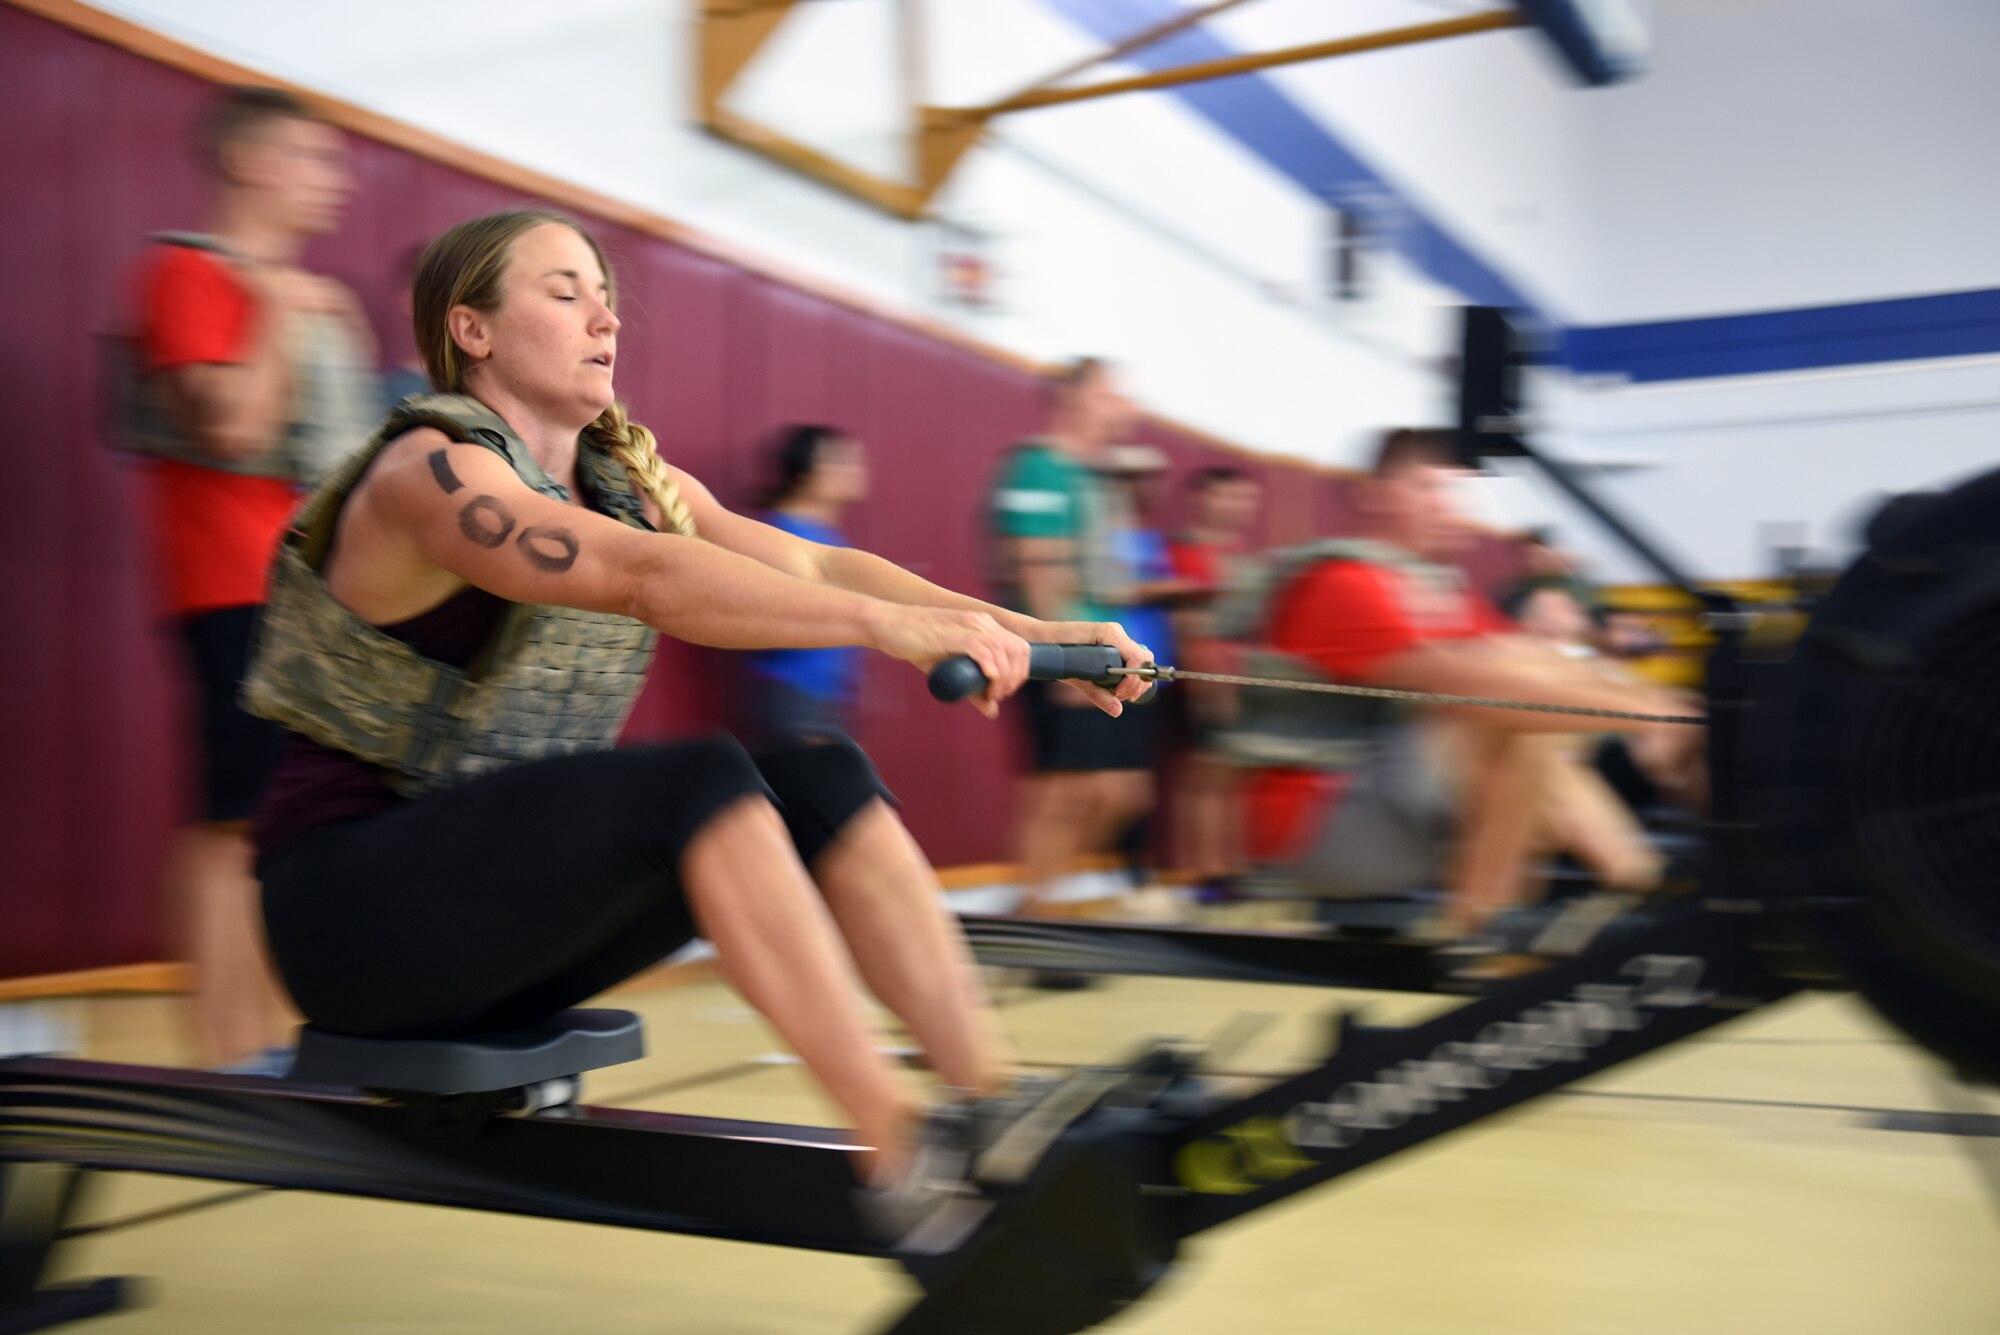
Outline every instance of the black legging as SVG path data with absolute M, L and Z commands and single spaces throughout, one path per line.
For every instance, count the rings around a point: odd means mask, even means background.
M 866 756 L 851 743 L 808 745 L 751 756 L 731 738 L 717 738 L 556 758 L 518 766 L 429 795 L 378 816 L 311 830 L 259 862 L 272 956 L 297 1005 L 312 1023 L 341 1033 L 377 1036 L 441 1036 L 525 1024 L 577 1004 L 665 958 L 696 935 L 678 872 L 688 842 L 725 806 L 759 792 L 775 801 L 801 857 L 808 867 L 869 800 L 889 796 Z

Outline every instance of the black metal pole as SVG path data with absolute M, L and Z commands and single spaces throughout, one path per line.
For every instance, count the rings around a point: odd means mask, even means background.
M 1409 941 L 1343 938 L 1292 932 L 1213 929 L 1199 926 L 1054 920 L 998 915 L 960 915 L 959 922 L 976 957 L 984 964 L 1026 968 L 1066 969 L 1094 973 L 1146 975 L 1407 992 L 1464 991 L 1462 987 L 1446 988 L 1432 951 Z
M 1711 611 L 1732 611 L 1737 607 L 1734 598 L 1701 584 L 1658 546 L 1600 498 L 1570 464 L 1546 454 L 1519 437 L 1511 437 L 1492 454 L 1524 457 L 1537 466 L 1568 496 L 1664 580 L 1700 602 Z M 1475 440 L 1473 450 L 1482 449 Z

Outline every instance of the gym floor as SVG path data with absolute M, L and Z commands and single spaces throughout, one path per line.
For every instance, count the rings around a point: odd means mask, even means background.
M 1989 1335 L 2000 1322 L 2000 1137 L 1948 1134 L 1938 1114 L 1973 1114 L 1971 1126 L 2000 1131 L 2000 1096 L 1966 1090 L 1852 998 L 1808 994 L 1252 1217 L 1197 1244 L 1172 1281 L 1115 1329 L 1146 1335 L 1201 1332 L 1558 1335 L 1808 1332 L 1818 1335 Z M 147 1304 L 89 1326 L 104 1335 L 287 1331 L 427 1335 L 496 1332 L 769 1335 L 877 1330 L 909 1297 L 899 1274 L 880 1262 L 658 1234 L 132 1175 L 104 1178 L 83 1222 L 114 1225 L 69 1248 L 65 1278 L 117 1273 L 148 1277 Z M 1414 1019 L 1445 1003 L 1435 998 L 1158 979 L 1117 979 L 1087 993 L 1002 993 L 1002 1014 L 1025 1062 L 1062 1064 L 1118 1058 L 1146 1034 L 1203 1034 L 1243 1011 L 1276 1017 L 1228 1066 L 1245 1073 L 1294 1070 L 1316 1056 L 1333 1009 L 1360 1004 L 1379 1022 Z M 613 999 L 644 1015 L 654 1056 L 591 1076 L 587 1102 L 765 1120 L 828 1123 L 828 1107 L 723 983 L 703 981 Z M 173 998 L 129 997 L 69 1003 L 91 1058 L 173 1064 L 178 1059 Z M 139 1215 L 198 1200 L 208 1207 L 146 1223 Z

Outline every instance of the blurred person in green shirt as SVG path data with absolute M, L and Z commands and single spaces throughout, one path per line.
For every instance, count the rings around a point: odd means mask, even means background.
M 1043 433 L 1015 444 L 1004 457 L 991 497 L 991 521 L 997 544 L 1003 597 L 1014 610 L 1050 620 L 1116 621 L 1132 606 L 1134 574 L 1122 556 L 1120 534 L 1131 525 L 1122 495 L 1099 475 L 1111 448 L 1129 437 L 1137 415 L 1113 365 L 1086 357 L 1064 366 L 1048 383 L 1049 421 Z M 1066 685 L 1030 683 L 1022 692 L 1032 757 L 1018 809 L 1016 851 L 1026 895 L 1022 912 L 1046 911 L 1053 884 L 1079 856 L 1101 852 L 1154 802 L 1149 730 L 1093 709 L 1082 695 Z

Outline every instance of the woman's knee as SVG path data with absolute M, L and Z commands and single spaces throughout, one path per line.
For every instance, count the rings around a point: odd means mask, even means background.
M 620 751 L 633 757 L 637 774 L 634 790 L 644 808 L 656 814 L 692 806 L 717 805 L 753 795 L 771 796 L 770 790 L 752 757 L 735 738 L 724 735 Z
M 755 763 L 760 772 L 778 794 L 781 802 L 791 801 L 794 795 L 850 802 L 857 807 L 873 797 L 885 795 L 885 788 L 870 758 L 855 741 L 844 737 L 790 747 L 758 755 Z
M 876 805 L 893 807 L 893 799 L 865 753 L 852 741 L 843 739 L 763 754 L 757 758 L 758 768 L 776 796 L 783 819 L 803 860 L 810 866 L 857 816 Z
M 784 822 L 776 806 L 766 794 L 746 792 L 720 806 L 705 819 L 686 842 L 683 858 L 684 867 L 695 867 L 711 856 L 738 857 L 746 851 L 768 845 L 775 848 L 787 845 Z
M 670 869 L 679 863 L 684 852 L 711 829 L 723 815 L 740 809 L 773 811 L 772 794 L 750 757 L 733 738 L 719 737 L 605 753 L 615 760 L 596 773 L 608 787 L 591 798 L 598 810 L 615 814 L 615 825 L 601 827 L 611 837 L 639 842 Z

